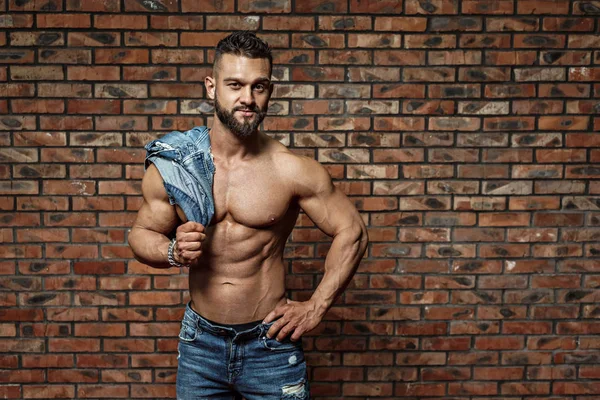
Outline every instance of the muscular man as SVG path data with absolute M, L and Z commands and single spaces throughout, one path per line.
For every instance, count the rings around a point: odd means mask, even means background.
M 367 232 L 360 215 L 346 196 L 332 184 L 330 177 L 322 165 L 310 158 L 294 154 L 281 144 L 257 129 L 265 116 L 273 87 L 271 79 L 272 61 L 269 46 L 250 32 L 237 32 L 224 39 L 217 45 L 212 77 L 206 77 L 205 83 L 208 95 L 214 102 L 215 109 L 210 138 L 215 169 L 213 191 L 215 213 L 208 227 L 187 220 L 180 207 L 171 205 L 160 174 L 154 164 L 148 167 L 142 183 L 144 201 L 129 236 L 129 243 L 138 261 L 157 268 L 170 267 L 167 255 L 170 241 L 167 235 L 176 229 L 173 257 L 175 262 L 189 266 L 189 287 L 191 300 L 186 308 L 180 335 L 177 386 L 178 399 L 231 399 L 241 395 L 249 400 L 300 399 L 309 398 L 305 362 L 300 338 L 303 334 L 315 328 L 348 284 L 357 268 L 367 246 Z M 324 264 L 324 277 L 308 301 L 291 301 L 285 297 L 285 269 L 283 257 L 286 240 L 294 227 L 300 208 L 325 233 L 334 238 Z

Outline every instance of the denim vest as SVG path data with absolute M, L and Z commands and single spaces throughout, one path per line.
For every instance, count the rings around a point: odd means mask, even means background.
M 150 162 L 154 164 L 162 176 L 170 204 L 176 204 L 180 206 L 189 221 L 197 222 L 207 227 L 212 219 L 214 212 L 214 201 L 212 193 L 213 179 L 215 167 L 211 151 L 209 131 L 208 127 L 200 126 L 184 132 L 173 131 L 159 139 L 154 140 L 145 145 L 146 152 L 145 169 L 149 166 Z

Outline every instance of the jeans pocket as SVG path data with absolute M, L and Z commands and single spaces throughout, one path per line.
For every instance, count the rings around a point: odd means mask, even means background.
M 188 323 L 184 320 L 182 323 L 179 335 L 179 339 L 182 341 L 187 342 L 191 342 L 195 340 L 196 338 L 197 333 L 197 329 L 190 324 Z
M 273 338 L 270 339 L 263 335 L 260 339 L 261 345 L 266 349 L 272 351 L 293 351 L 302 348 L 302 344 L 301 340 L 294 342 L 287 337 L 282 341 L 280 342 Z

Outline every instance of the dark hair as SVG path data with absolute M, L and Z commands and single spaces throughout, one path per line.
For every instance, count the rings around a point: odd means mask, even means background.
M 269 60 L 269 63 L 272 67 L 272 58 L 271 49 L 267 43 L 256 36 L 253 32 L 245 31 L 239 31 L 233 33 L 222 39 L 217 43 L 214 64 L 217 65 L 223 54 L 229 54 L 251 58 L 265 58 Z

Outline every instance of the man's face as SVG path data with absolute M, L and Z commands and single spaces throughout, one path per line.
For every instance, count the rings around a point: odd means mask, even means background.
M 272 85 L 270 79 L 270 67 L 268 59 L 253 59 L 228 54 L 224 54 L 219 62 L 215 67 L 214 77 L 207 77 L 206 84 L 209 96 L 214 101 L 216 114 L 221 123 L 237 136 L 241 138 L 247 137 L 254 133 L 266 115 L 268 107 L 268 103 L 272 90 Z

